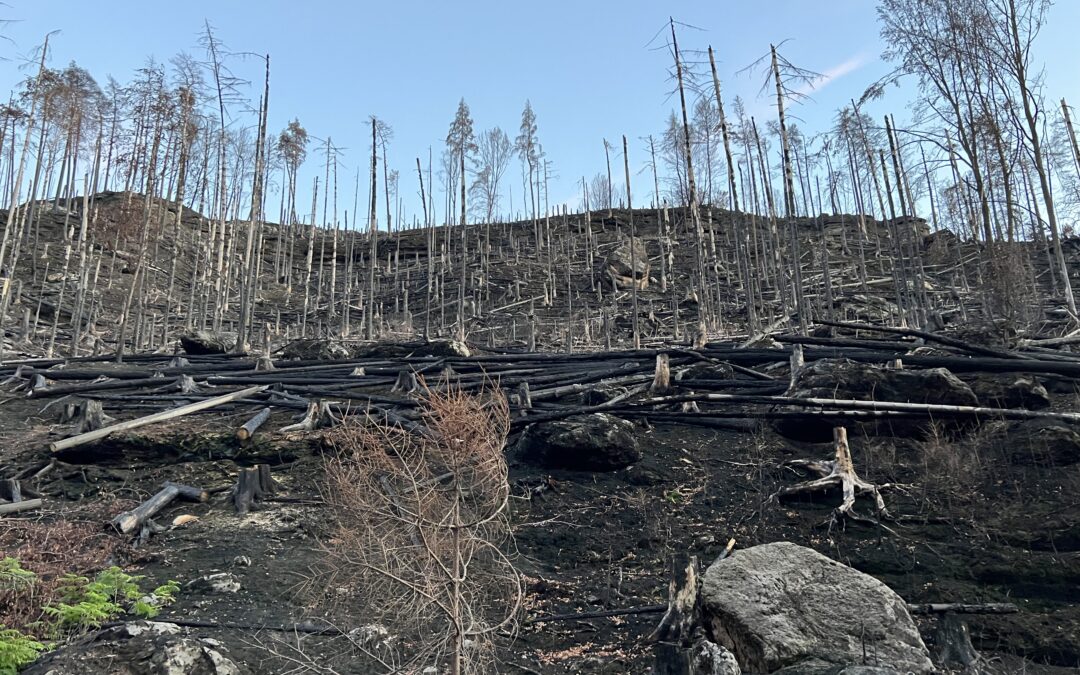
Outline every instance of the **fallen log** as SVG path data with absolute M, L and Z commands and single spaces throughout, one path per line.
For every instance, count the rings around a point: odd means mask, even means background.
M 151 518 L 177 498 L 183 498 L 191 501 L 204 502 L 208 500 L 210 493 L 201 489 L 170 482 L 166 482 L 159 491 L 134 509 L 130 511 L 119 514 L 110 521 L 110 525 L 118 532 L 122 534 L 129 534 L 138 530 Z
M 903 353 L 920 346 L 912 341 L 865 340 L 851 338 L 790 335 L 775 335 L 773 339 L 783 344 L 796 344 L 840 348 L 868 349 L 870 350 Z
M 909 604 L 906 605 L 910 613 L 922 615 L 942 613 L 999 614 L 1019 613 L 1019 607 L 1010 603 L 988 603 L 984 604 L 950 603 Z M 609 610 L 548 615 L 536 617 L 523 621 L 524 625 L 552 622 L 569 621 L 632 615 L 662 613 L 669 609 L 669 604 L 656 604 Z
M 219 396 L 139 418 L 123 422 L 58 441 L 49 444 L 49 450 L 54 453 L 99 440 L 113 433 L 126 431 L 147 425 L 180 417 L 211 408 L 264 391 L 270 385 L 260 385 L 247 388 Z
M 816 322 L 824 325 L 855 330 L 872 331 L 917 337 L 932 342 L 956 348 L 967 352 L 995 358 L 1022 360 L 1030 358 L 1025 355 L 985 347 L 942 335 L 916 329 L 879 326 L 867 324 L 832 321 L 820 319 Z
M 8 504 L 0 504 L 0 515 L 4 515 L 37 509 L 41 507 L 43 503 L 42 499 L 39 498 L 35 499 L 30 499 Z
M 241 441 L 245 441 L 251 438 L 255 432 L 269 417 L 271 413 L 271 407 L 266 407 L 248 421 L 237 430 L 236 435 L 237 439 Z
M 653 374 L 632 374 L 619 377 L 607 377 L 619 371 L 613 371 L 596 378 L 588 377 L 575 383 L 562 385 L 544 389 L 537 389 L 532 391 L 530 400 L 534 402 L 543 400 L 554 399 L 595 389 L 600 386 L 619 386 L 629 384 L 648 382 L 654 378 Z
M 32 389 L 27 396 L 34 398 L 39 398 L 48 396 L 57 397 L 70 394 L 79 395 L 91 392 L 137 388 L 162 385 L 163 381 L 162 377 L 146 377 L 137 379 L 114 379 L 96 380 L 74 384 L 55 385 Z
M 961 614 L 1008 614 L 1017 613 L 1021 610 L 1017 605 L 1010 603 L 984 603 L 980 604 L 966 603 L 936 603 L 914 604 L 908 603 L 908 609 L 911 614 L 925 615 L 950 613 Z
M 769 396 L 714 394 L 689 394 L 647 399 L 643 404 L 658 404 L 681 403 L 687 401 L 700 401 L 832 408 L 837 409 L 869 410 L 877 412 L 905 412 L 949 416 L 982 416 L 1009 419 L 1052 419 L 1076 423 L 1080 423 L 1080 413 L 1065 413 L 973 406 L 930 404 L 884 401 L 868 401 L 849 399 L 800 398 L 785 396 Z
M 619 609 L 599 611 L 574 613 L 559 614 L 536 617 L 523 622 L 524 626 L 541 623 L 590 619 L 643 614 L 662 613 L 668 609 L 668 604 L 649 605 Z

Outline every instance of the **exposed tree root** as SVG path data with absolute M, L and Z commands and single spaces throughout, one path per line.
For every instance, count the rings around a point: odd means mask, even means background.
M 845 427 L 834 427 L 835 456 L 834 460 L 791 460 L 787 465 L 801 468 L 820 477 L 796 485 L 780 489 L 770 499 L 775 501 L 789 499 L 795 496 L 818 493 L 839 487 L 843 494 L 842 502 L 835 510 L 830 523 L 830 527 L 844 518 L 880 526 L 888 530 L 892 531 L 881 523 L 881 519 L 892 519 L 881 493 L 881 486 L 862 480 L 855 471 Z M 875 518 L 859 515 L 854 509 L 856 498 L 865 494 L 871 495 L 875 503 Z

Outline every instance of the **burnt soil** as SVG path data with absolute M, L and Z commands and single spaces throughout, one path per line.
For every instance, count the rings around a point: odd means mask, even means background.
M 1020 614 L 968 618 L 974 645 L 987 656 L 1017 667 L 1023 657 L 1028 672 L 1062 672 L 1080 665 L 1080 473 L 1036 454 L 1019 458 L 1009 450 L 1014 441 L 999 422 L 949 437 L 943 432 L 910 439 L 852 433 L 855 468 L 869 481 L 900 484 L 884 493 L 891 511 L 907 518 L 884 528 L 851 523 L 828 526 L 835 499 L 776 504 L 767 499 L 778 488 L 803 478 L 782 464 L 786 459 L 830 457 L 830 446 L 784 440 L 765 425 L 753 434 L 684 426 L 651 426 L 636 423 L 644 458 L 631 468 L 608 473 L 544 471 L 510 460 L 518 567 L 528 582 L 525 621 L 546 615 L 607 610 L 663 603 L 673 562 L 689 553 L 709 565 L 733 536 L 740 548 L 781 539 L 805 545 L 881 579 L 909 602 L 1013 602 L 1021 608 Z M 326 539 L 328 515 L 318 493 L 325 451 L 317 436 L 283 438 L 270 432 L 251 446 L 240 447 L 231 435 L 249 412 L 203 414 L 69 453 L 34 486 L 47 497 L 47 509 L 26 518 L 61 518 L 64 510 L 113 499 L 142 500 L 167 480 L 221 490 L 207 504 L 175 503 L 156 518 L 164 526 L 183 513 L 199 520 L 155 534 L 117 560 L 156 581 L 174 579 L 183 584 L 217 571 L 234 573 L 242 587 L 234 594 L 185 588 L 161 617 L 231 624 L 231 628 L 190 628 L 189 633 L 221 640 L 231 658 L 251 673 L 282 673 L 314 661 L 342 672 L 370 672 L 340 638 L 234 627 L 282 625 L 321 618 L 304 583 L 319 563 L 319 542 Z M 659 616 L 647 614 L 526 624 L 501 654 L 500 672 L 609 673 L 649 672 L 649 647 L 644 642 Z M 0 467 L 6 475 L 50 461 L 45 446 L 53 414 L 39 401 L 12 398 L 0 407 Z M 236 515 L 227 492 L 239 466 L 268 462 L 288 497 L 283 501 L 264 503 L 246 517 Z M 932 651 L 934 619 L 919 619 Z M 1056 408 L 1075 407 L 1075 396 L 1059 394 Z M 289 415 L 276 413 L 268 428 L 289 423 Z M 346 629 L 367 623 L 360 615 Z

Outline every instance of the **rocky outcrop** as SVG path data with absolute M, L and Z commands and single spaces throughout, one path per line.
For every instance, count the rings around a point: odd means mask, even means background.
M 24 675 L 84 675 L 88 673 L 108 673 L 112 675 L 240 675 L 243 671 L 223 653 L 223 647 L 214 640 L 186 636 L 183 629 L 174 624 L 150 621 L 136 621 L 104 629 L 44 655 L 24 671 Z
M 282 352 L 282 357 L 291 360 L 335 360 L 346 359 L 351 356 L 350 349 L 339 341 L 327 339 L 298 339 L 285 346 Z
M 297 339 L 283 347 L 282 358 L 293 360 L 328 360 L 385 358 L 390 359 L 413 357 L 465 357 L 472 356 L 467 344 L 452 340 L 440 340 L 405 342 L 360 342 L 329 339 Z
M 640 460 L 642 456 L 634 433 L 634 427 L 630 422 L 602 413 L 596 413 L 557 421 L 535 424 L 528 427 L 515 447 L 518 457 L 524 462 L 545 468 L 587 471 L 610 471 L 624 468 Z
M 230 332 L 218 332 L 206 330 L 196 330 L 178 337 L 185 353 L 193 355 L 222 354 L 232 351 L 236 347 L 237 334 Z
M 963 376 L 963 379 L 976 395 L 981 405 L 990 407 L 1019 408 L 1034 410 L 1045 409 L 1051 405 L 1049 394 L 1044 386 L 1033 376 L 1026 374 L 1000 373 L 981 373 Z
M 886 369 L 845 359 L 822 359 L 809 364 L 800 371 L 790 395 L 800 397 L 894 401 L 901 402 L 975 406 L 980 402 L 970 387 L 945 368 L 936 368 L 920 370 L 898 369 Z
M 458 340 L 437 340 L 410 342 L 394 342 L 364 343 L 354 346 L 351 351 L 351 358 L 392 358 L 415 357 L 471 357 L 471 351 L 465 343 Z
M 703 619 L 716 642 L 733 653 L 744 671 L 809 675 L 824 675 L 852 666 L 873 666 L 920 674 L 934 672 L 929 654 L 902 598 L 876 579 L 809 549 L 785 541 L 740 550 L 710 566 L 704 576 L 701 592 Z
M 946 405 L 977 406 L 980 402 L 970 387 L 945 368 L 920 369 L 888 369 L 844 359 L 822 359 L 803 366 L 788 395 L 799 398 L 850 399 L 866 401 L 882 401 Z M 831 437 L 833 423 L 825 422 L 818 424 L 801 420 L 796 422 L 785 421 L 777 425 L 778 432 L 790 438 L 819 441 L 828 441 Z M 889 420 L 870 427 L 878 433 L 916 434 L 926 425 L 926 419 L 910 420 Z
M 648 287 L 650 267 L 648 254 L 643 240 L 637 237 L 624 237 L 620 243 L 608 256 L 606 262 L 607 274 L 616 288 L 623 289 L 631 289 L 636 283 L 638 290 L 643 290 Z
M 1011 423 L 999 440 L 1004 446 L 1012 463 L 1020 465 L 1049 465 L 1056 466 L 1071 465 L 1080 462 L 1080 433 L 1077 428 L 1062 421 L 1033 419 Z

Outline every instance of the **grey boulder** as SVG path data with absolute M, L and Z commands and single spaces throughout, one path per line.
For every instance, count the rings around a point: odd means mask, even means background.
M 150 621 L 135 621 L 107 628 L 63 646 L 41 657 L 24 671 L 24 675 L 83 675 L 87 673 L 109 673 L 113 675 L 240 675 L 243 671 L 225 655 L 223 647 L 212 639 L 186 636 L 180 627 L 170 623 Z
M 740 550 L 710 566 L 704 575 L 701 596 L 704 621 L 717 643 L 731 651 L 744 671 L 771 673 L 780 671 L 790 675 L 828 675 L 852 666 L 871 666 L 921 674 L 934 672 L 930 657 L 902 598 L 878 580 L 804 547 L 784 541 Z

